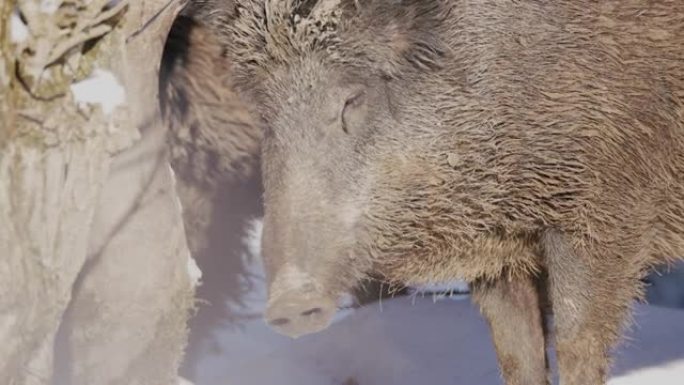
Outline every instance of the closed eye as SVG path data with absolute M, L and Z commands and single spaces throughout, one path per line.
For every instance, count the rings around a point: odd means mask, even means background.
M 353 113 L 353 110 L 363 105 L 365 98 L 365 93 L 366 92 L 362 91 L 355 94 L 346 100 L 343 108 L 341 117 L 342 119 L 342 127 L 345 133 L 349 134 L 349 118 L 348 114 Z
M 353 107 L 357 106 L 361 104 L 365 95 L 365 91 L 361 91 L 346 100 L 345 104 L 345 108 L 349 107 Z

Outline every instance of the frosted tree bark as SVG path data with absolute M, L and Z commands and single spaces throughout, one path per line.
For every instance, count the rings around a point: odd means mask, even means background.
M 67 381 L 76 384 L 174 384 L 185 341 L 187 315 L 192 303 L 194 276 L 183 230 L 174 181 L 164 149 L 164 131 L 157 104 L 157 74 L 165 38 L 172 21 L 180 7 L 180 1 L 168 0 L 127 1 L 97 0 L 0 0 L 0 211 L 0 384 L 47 384 L 52 382 L 55 351 L 55 336 L 60 325 L 65 325 L 66 346 L 55 354 L 65 364 Z

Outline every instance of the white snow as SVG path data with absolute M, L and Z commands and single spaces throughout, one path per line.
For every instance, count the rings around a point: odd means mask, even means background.
M 651 368 L 646 368 L 639 371 L 635 371 L 623 376 L 618 377 L 611 381 L 609 385 L 641 385 L 659 384 L 669 385 L 680 384 L 684 382 L 684 358 L 657 367 Z
M 190 252 L 188 252 L 187 259 L 187 263 L 186 267 L 188 276 L 193 287 L 197 287 L 202 279 L 202 272 L 197 263 Z M 177 184 L 177 179 L 176 174 L 170 164 L 168 166 L 169 173 L 171 180 L 171 186 L 175 192 Z M 183 207 L 178 194 L 174 194 L 176 207 L 179 213 L 183 213 Z
M 62 0 L 41 0 L 40 5 L 40 11 L 43 13 L 48 14 L 52 14 L 56 12 L 60 6 L 62 2 Z
M 260 255 L 262 234 L 263 230 L 263 218 L 257 218 L 252 220 L 248 224 L 248 228 L 247 235 L 245 239 L 245 244 L 247 248 L 247 252 L 251 255 L 256 256 Z
M 433 284 L 416 286 L 414 289 L 416 293 L 426 293 L 430 292 L 435 293 L 467 293 L 469 290 L 467 283 L 463 281 L 454 281 L 441 284 Z
M 80 104 L 87 104 L 100 105 L 105 115 L 109 115 L 114 111 L 116 107 L 123 104 L 125 100 L 125 90 L 118 80 L 111 72 L 100 69 L 95 69 L 90 77 L 71 85 L 71 90 L 77 103 Z
M 196 368 L 197 377 L 193 379 L 196 385 L 370 385 L 414 385 L 419 384 L 442 385 L 502 385 L 487 324 L 466 296 L 457 296 L 455 300 L 434 301 L 429 298 L 415 296 L 392 299 L 356 310 L 345 310 L 326 331 L 292 340 L 272 332 L 261 319 L 247 319 L 239 324 L 228 325 L 214 333 L 211 343 L 202 347 L 203 357 Z M 638 305 L 635 312 L 636 326 L 629 332 L 627 341 L 617 350 L 616 363 L 609 385 L 682 385 L 684 376 L 684 311 L 642 305 Z M 251 309 L 247 313 L 260 312 L 267 301 L 258 261 L 250 272 L 259 288 L 246 299 Z
M 201 280 L 202 276 L 202 272 L 195 260 L 190 253 L 188 253 L 187 262 L 187 272 L 191 282 L 194 287 L 198 286 Z
M 318 334 L 292 341 L 274 334 L 259 320 L 246 323 L 239 328 L 227 329 L 217 334 L 215 352 L 209 353 L 198 369 L 197 385 L 238 383 L 244 385 L 344 385 L 346 380 L 357 384 L 406 385 L 426 384 L 437 385 L 502 385 L 496 364 L 496 360 L 486 324 L 468 300 L 434 302 L 420 298 L 413 306 L 408 298 L 386 300 L 382 313 L 376 305 L 361 309 Z M 608 385 L 681 385 L 684 374 L 684 312 L 644 307 L 638 307 L 643 313 L 637 321 L 658 324 L 663 332 L 660 340 L 646 340 L 642 333 L 631 334 L 632 343 L 619 349 L 614 375 Z M 669 355 L 654 355 L 644 345 L 656 345 L 670 351 Z
M 182 377 L 179 377 L 178 384 L 179 385 L 194 385 L 193 383 L 186 379 Z
M 15 10 L 10 17 L 10 41 L 15 44 L 19 44 L 25 41 L 30 37 L 30 33 L 26 25 L 21 19 L 21 18 Z

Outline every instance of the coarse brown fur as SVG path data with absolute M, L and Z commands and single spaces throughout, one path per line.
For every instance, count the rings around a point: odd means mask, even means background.
M 608 373 L 608 355 L 626 320 L 631 300 L 641 295 L 640 279 L 652 265 L 684 256 L 684 3 L 677 1 L 608 0 L 595 1 L 341 0 L 246 0 L 206 18 L 217 30 L 234 65 L 233 81 L 244 97 L 257 105 L 266 131 L 262 145 L 266 214 L 263 246 L 271 283 L 271 314 L 290 312 L 296 307 L 280 303 L 291 297 L 285 278 L 301 277 L 300 293 L 311 295 L 296 306 L 315 307 L 291 318 L 272 318 L 273 324 L 294 335 L 326 326 L 308 315 L 327 317 L 326 301 L 372 272 L 383 274 L 389 281 L 411 283 L 464 279 L 471 282 L 492 330 L 507 384 L 539 384 L 547 381 L 539 355 L 514 347 L 501 319 L 528 319 L 527 341 L 536 341 L 543 325 L 536 313 L 540 299 L 530 295 L 537 286 L 548 296 L 554 313 L 561 382 L 567 385 L 604 384 Z
M 170 126 L 170 145 L 174 167 L 193 181 L 204 184 L 215 184 L 217 179 L 232 178 L 238 180 L 248 179 L 258 173 L 259 141 L 262 135 L 250 116 L 248 108 L 233 91 L 230 74 L 230 62 L 225 59 L 221 46 L 212 33 L 189 16 L 180 16 L 176 21 L 168 39 L 162 66 L 161 102 L 164 115 Z

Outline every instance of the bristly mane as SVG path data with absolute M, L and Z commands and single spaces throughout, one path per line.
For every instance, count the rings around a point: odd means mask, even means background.
M 263 71 L 267 71 L 274 65 L 287 62 L 298 55 L 305 55 L 320 49 L 334 51 L 341 41 L 337 32 L 342 12 L 342 8 L 332 7 L 322 10 L 316 6 L 326 1 L 308 0 L 246 0 L 236 2 L 231 20 L 224 22 L 219 27 L 225 39 L 226 48 L 230 56 L 246 73 L 242 75 L 254 76 Z
M 216 5 L 217 0 L 203 0 L 212 10 L 204 14 L 222 37 L 227 54 L 236 65 L 235 76 L 240 79 L 256 79 L 269 72 L 276 66 L 289 62 L 298 57 L 319 53 L 326 59 L 334 63 L 373 70 L 390 77 L 396 76 L 406 65 L 423 70 L 439 69 L 447 52 L 446 46 L 439 39 L 439 29 L 450 15 L 450 7 L 445 0 L 248 0 L 225 1 Z

